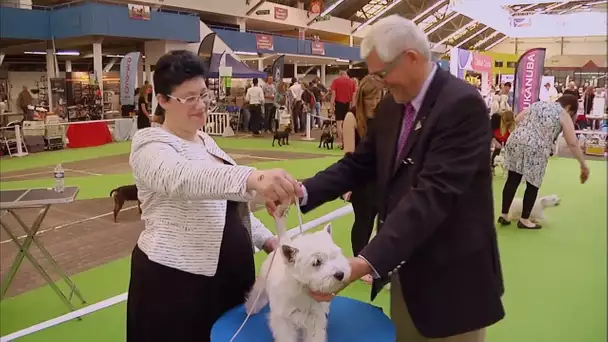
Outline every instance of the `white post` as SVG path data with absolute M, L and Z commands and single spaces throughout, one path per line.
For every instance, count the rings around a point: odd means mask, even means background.
M 50 48 L 47 48 L 46 61 L 47 80 L 46 84 L 47 90 L 47 98 L 48 102 L 49 112 L 53 112 L 53 104 L 51 88 L 51 79 L 55 77 L 55 62 L 54 49 Z
M 27 155 L 28 153 L 23 151 L 23 147 L 22 144 L 23 140 L 21 134 L 20 126 L 18 125 L 16 125 L 14 126 L 15 130 L 15 137 L 17 141 L 17 153 L 15 154 L 13 154 L 13 156 L 22 157 Z
M 244 18 L 239 18 L 237 19 L 237 23 L 239 26 L 239 31 L 242 32 L 246 32 L 246 19 Z
M 301 139 L 304 140 L 309 141 L 314 140 L 311 136 L 311 113 L 307 113 L 306 118 L 306 136 L 303 138 Z
M 102 49 L 102 45 L 101 41 L 95 41 L 93 44 L 93 60 L 94 74 L 97 79 L 98 86 L 101 93 L 102 94 L 101 99 L 101 104 L 103 109 L 103 78 Z
M 354 46 L 354 39 L 352 34 L 350 35 L 349 36 L 349 46 L 352 47 Z
M 263 71 L 264 69 L 264 61 L 261 57 L 259 60 L 258 58 L 258 69 L 259 71 Z
M 320 78 L 321 84 L 326 85 L 326 66 L 324 63 L 322 66 L 321 64 Z
M 0 51 L 0 66 L 1 66 L 5 57 L 5 53 L 1 53 Z
M 294 62 L 294 76 L 297 80 L 298 78 L 298 66 L 297 62 Z
M 66 60 L 65 62 L 65 66 L 66 72 L 72 72 L 72 64 L 71 60 Z

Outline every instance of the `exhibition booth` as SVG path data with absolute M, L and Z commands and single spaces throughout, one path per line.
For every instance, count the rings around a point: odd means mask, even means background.
M 492 74 L 491 76 L 493 62 L 491 57 L 480 54 L 475 52 L 457 48 L 452 48 L 450 51 L 450 72 L 457 77 L 466 81 L 476 87 L 484 94 L 490 92 L 492 88 Z

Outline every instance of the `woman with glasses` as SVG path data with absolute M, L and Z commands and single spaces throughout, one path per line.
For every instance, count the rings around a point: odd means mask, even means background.
M 277 246 L 277 239 L 251 213 L 247 202 L 258 194 L 266 200 L 284 203 L 302 194 L 297 182 L 282 170 L 260 171 L 247 166 L 239 166 L 206 134 L 198 131 L 205 123 L 210 97 L 204 77 L 206 70 L 199 56 L 186 51 L 173 51 L 160 58 L 156 64 L 154 83 L 158 103 L 165 111 L 163 126 L 138 131 L 133 138 L 130 160 L 141 206 L 144 228 L 132 253 L 129 292 L 127 307 L 127 342 L 181 341 L 210 341 L 210 332 L 214 323 L 224 312 L 242 303 L 254 282 L 254 246 L 269 252 Z

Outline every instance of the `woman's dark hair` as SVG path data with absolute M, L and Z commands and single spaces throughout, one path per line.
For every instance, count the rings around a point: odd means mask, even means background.
M 174 50 L 164 55 L 157 61 L 153 78 L 154 88 L 157 94 L 168 95 L 172 93 L 174 89 L 186 81 L 199 77 L 205 77 L 207 73 L 206 67 L 202 59 L 197 55 L 191 52 L 184 50 Z
M 252 82 L 254 86 L 257 86 L 258 84 L 258 79 L 257 78 L 253 78 Z
M 569 94 L 565 94 L 556 100 L 557 104 L 558 103 L 564 108 L 568 107 L 571 115 L 573 115 L 577 113 L 578 109 L 578 99 L 575 95 Z

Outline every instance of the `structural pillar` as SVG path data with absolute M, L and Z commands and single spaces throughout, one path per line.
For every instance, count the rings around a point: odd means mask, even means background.
M 350 35 L 349 36 L 349 46 L 352 47 L 354 46 L 354 38 L 352 34 Z
M 326 85 L 326 66 L 327 65 L 323 64 L 320 69 L 320 78 L 321 84 Z
M 294 62 L 294 76 L 297 80 L 299 78 L 298 75 L 298 66 L 297 62 Z
M 93 43 L 93 58 L 94 76 L 97 82 L 100 91 L 102 95 L 101 98 L 101 104 L 103 109 L 103 73 L 102 44 L 101 40 L 98 40 Z
M 259 71 L 263 71 L 264 69 L 264 60 L 260 58 L 259 60 L 258 58 L 258 69 Z
M 246 32 L 246 19 L 244 18 L 239 18 L 237 19 L 237 23 L 239 26 L 239 31 L 242 32 Z
M 65 71 L 68 72 L 72 72 L 72 64 L 71 60 L 66 60 L 65 63 Z
M 46 69 L 47 73 L 46 74 L 47 78 L 46 83 L 49 112 L 53 112 L 53 104 L 51 88 L 51 79 L 56 77 L 55 68 L 55 60 L 54 49 L 50 48 L 47 48 L 46 53 Z

